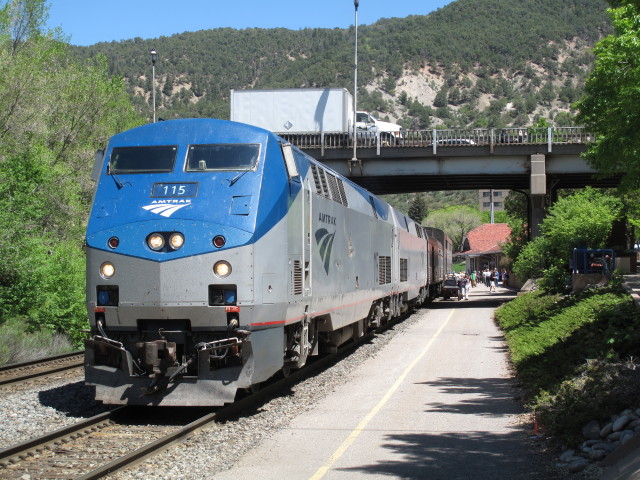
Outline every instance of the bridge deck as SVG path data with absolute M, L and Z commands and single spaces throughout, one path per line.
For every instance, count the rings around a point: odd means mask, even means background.
M 498 131 L 494 129 L 413 131 L 403 131 L 400 140 L 385 139 L 378 135 L 359 139 L 356 148 L 357 161 L 353 160 L 353 142 L 349 134 L 337 133 L 280 134 L 284 138 L 346 177 L 377 194 L 429 191 L 497 188 L 502 189 L 528 189 L 530 185 L 532 155 L 545 155 L 546 181 L 550 188 L 579 188 L 587 185 L 609 187 L 616 186 L 619 180 L 596 178 L 594 170 L 580 157 L 594 137 L 581 127 L 522 129 L 509 128 Z

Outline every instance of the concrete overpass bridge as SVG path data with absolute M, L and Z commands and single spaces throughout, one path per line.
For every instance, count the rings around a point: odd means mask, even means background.
M 348 134 L 278 134 L 333 169 L 376 194 L 382 194 L 450 190 L 485 189 L 530 189 L 539 191 L 542 183 L 547 187 L 543 193 L 558 188 L 577 188 L 587 186 L 609 187 L 617 185 L 617 179 L 596 179 L 594 170 L 580 157 L 594 137 L 581 127 L 525 129 L 525 130 L 514 128 L 499 130 L 494 129 L 405 131 L 398 141 L 373 136 L 359 140 L 354 161 L 353 141 Z M 533 181 L 536 188 L 531 189 Z
M 449 130 L 403 131 L 401 137 L 374 135 L 358 138 L 354 156 L 353 139 L 349 134 L 339 133 L 278 134 L 344 176 L 377 194 L 405 193 L 431 191 L 487 189 L 505 189 L 526 191 L 529 195 L 531 234 L 536 237 L 547 206 L 551 203 L 557 190 L 562 188 L 613 187 L 619 183 L 617 178 L 597 179 L 594 170 L 580 157 L 594 137 L 582 127 L 543 128 L 473 129 Z

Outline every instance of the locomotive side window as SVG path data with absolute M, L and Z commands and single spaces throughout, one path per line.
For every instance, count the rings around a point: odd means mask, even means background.
M 372 208 L 373 214 L 375 218 L 379 218 L 378 213 L 376 209 L 375 202 L 372 196 L 370 194 L 369 199 L 370 203 Z
M 173 170 L 177 150 L 177 146 L 146 146 L 142 147 L 114 147 L 110 157 L 108 173 L 113 174 L 161 173 L 170 172 Z
M 260 144 L 204 144 L 202 145 L 190 145 L 188 150 L 186 171 L 197 172 L 211 171 L 248 170 L 254 168 L 257 162 L 260 150 Z

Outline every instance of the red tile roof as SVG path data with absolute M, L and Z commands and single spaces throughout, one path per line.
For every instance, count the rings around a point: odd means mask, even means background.
M 462 253 L 467 254 L 475 254 L 496 253 L 501 252 L 500 244 L 506 242 L 511 232 L 510 227 L 505 223 L 498 223 L 494 224 L 483 224 L 467 233 L 462 245 Z

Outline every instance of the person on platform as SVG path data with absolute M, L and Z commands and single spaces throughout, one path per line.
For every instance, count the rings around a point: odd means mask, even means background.
M 464 283 L 464 296 L 465 300 L 468 300 L 469 298 L 469 292 L 471 285 L 471 281 L 469 277 L 467 276 L 466 275 L 463 279 Z

